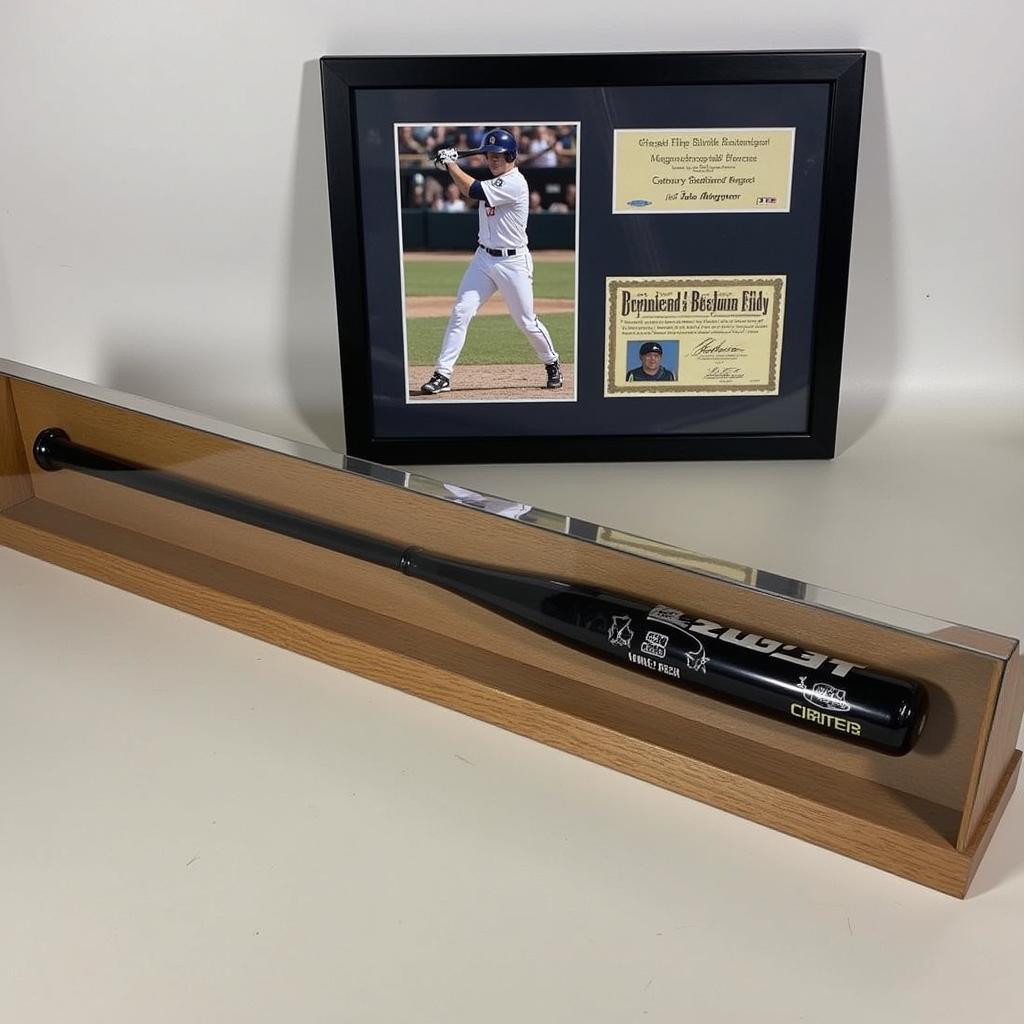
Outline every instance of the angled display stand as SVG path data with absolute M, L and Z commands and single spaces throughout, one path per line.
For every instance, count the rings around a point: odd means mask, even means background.
M 1018 645 L 1008 638 L 872 604 L 415 475 L 217 423 L 203 417 L 0 360 L 0 543 L 471 715 L 942 891 L 963 898 L 1017 780 L 1021 754 L 1015 747 L 1024 705 Z M 444 555 L 636 595 L 748 630 L 919 682 L 927 688 L 931 712 L 919 741 L 905 757 L 893 757 L 793 726 L 576 651 L 450 592 L 292 537 L 80 473 L 44 471 L 32 454 L 38 434 L 58 427 L 82 446 L 303 516 Z

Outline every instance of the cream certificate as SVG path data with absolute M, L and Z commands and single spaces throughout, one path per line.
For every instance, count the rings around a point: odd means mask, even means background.
M 732 212 L 789 213 L 791 193 L 795 127 L 772 128 L 674 129 L 618 129 L 614 131 L 613 213 L 634 214 Z
M 712 276 L 696 278 L 626 277 L 606 278 L 606 397 L 704 395 L 778 395 L 782 346 L 786 276 L 767 276 Z

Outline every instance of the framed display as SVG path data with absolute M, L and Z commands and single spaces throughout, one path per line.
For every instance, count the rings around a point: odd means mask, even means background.
M 324 57 L 321 61 L 328 175 L 347 444 L 350 454 L 388 463 L 698 459 L 829 458 L 834 452 L 865 56 L 863 51 L 422 57 Z

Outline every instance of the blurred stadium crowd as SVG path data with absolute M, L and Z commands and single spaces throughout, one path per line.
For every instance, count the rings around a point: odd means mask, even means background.
M 428 210 L 436 212 L 465 212 L 475 208 L 476 204 L 463 198 L 446 173 L 433 167 L 433 154 L 440 148 L 452 147 L 462 151 L 479 148 L 487 130 L 487 126 L 431 125 L 398 126 L 398 152 L 403 192 L 403 207 L 408 210 Z M 576 213 L 576 191 L 577 129 L 575 125 L 508 126 L 516 140 L 519 152 L 518 165 L 530 186 L 530 213 Z M 461 165 L 476 177 L 488 177 L 486 158 L 481 154 L 462 159 Z

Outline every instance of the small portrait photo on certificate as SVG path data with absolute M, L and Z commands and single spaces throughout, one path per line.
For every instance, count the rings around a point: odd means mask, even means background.
M 399 204 L 407 403 L 575 401 L 576 381 L 577 124 L 442 124 L 398 123 L 394 125 L 397 154 L 397 199 Z
M 631 368 L 627 371 L 626 383 L 672 383 L 678 379 L 679 356 L 679 339 L 665 340 L 636 340 L 627 342 L 627 365 Z

